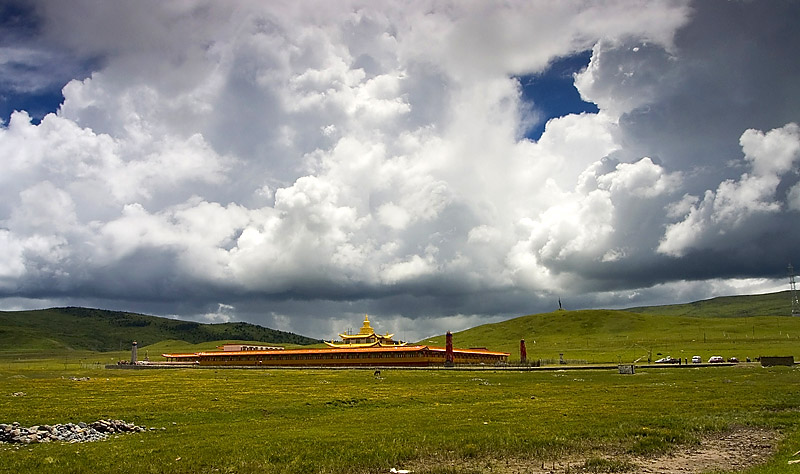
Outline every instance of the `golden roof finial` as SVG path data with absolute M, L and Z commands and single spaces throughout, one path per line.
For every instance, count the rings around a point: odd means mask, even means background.
M 366 313 L 365 316 L 364 322 L 359 332 L 359 334 L 374 334 L 374 330 L 371 328 L 370 323 L 368 319 L 368 315 Z

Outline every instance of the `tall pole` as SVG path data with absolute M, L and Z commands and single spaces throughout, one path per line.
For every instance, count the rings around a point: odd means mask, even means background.
M 520 339 L 520 361 L 523 365 L 527 363 L 527 359 L 526 344 L 524 339 Z
M 445 367 L 453 367 L 454 365 L 453 345 L 452 340 L 452 335 L 449 330 L 446 334 L 446 352 Z
M 791 306 L 791 316 L 800 316 L 800 302 L 798 299 L 796 287 L 795 276 L 792 264 L 789 264 L 788 269 L 790 286 Z

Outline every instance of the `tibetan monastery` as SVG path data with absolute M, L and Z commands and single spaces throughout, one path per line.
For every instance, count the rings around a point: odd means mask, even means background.
M 381 347 L 393 347 L 406 345 L 406 342 L 395 342 L 392 338 L 393 334 L 389 334 L 388 332 L 384 335 L 377 334 L 371 326 L 366 314 L 364 321 L 359 333 L 355 334 L 339 334 L 342 340 L 341 342 L 324 342 L 329 346 L 335 348 L 358 348 Z
M 311 367 L 348 367 L 359 366 L 382 367 L 386 366 L 403 367 L 420 367 L 454 365 L 492 365 L 506 363 L 510 353 L 490 351 L 482 348 L 458 349 L 451 346 L 449 332 L 447 348 L 422 345 L 409 345 L 405 343 L 392 341 L 392 334 L 381 335 L 376 334 L 365 316 L 364 324 L 357 335 L 341 334 L 342 342 L 325 342 L 330 347 L 319 349 L 256 350 L 224 351 L 215 351 L 179 354 L 161 354 L 171 363 L 192 364 L 202 366 Z

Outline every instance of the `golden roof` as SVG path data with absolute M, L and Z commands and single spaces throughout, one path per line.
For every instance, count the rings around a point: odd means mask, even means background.
M 389 334 L 388 332 L 384 335 L 377 334 L 371 326 L 367 314 L 365 314 L 365 318 L 362 326 L 357 334 L 339 334 L 343 341 L 350 339 L 358 339 L 365 338 L 371 336 L 375 336 L 379 340 L 391 339 L 395 334 Z

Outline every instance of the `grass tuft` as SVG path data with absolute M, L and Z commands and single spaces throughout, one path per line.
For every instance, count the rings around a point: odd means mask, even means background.
M 637 466 L 629 462 L 621 460 L 596 457 L 585 460 L 582 467 L 585 472 L 596 473 L 612 473 L 629 472 L 635 470 Z

